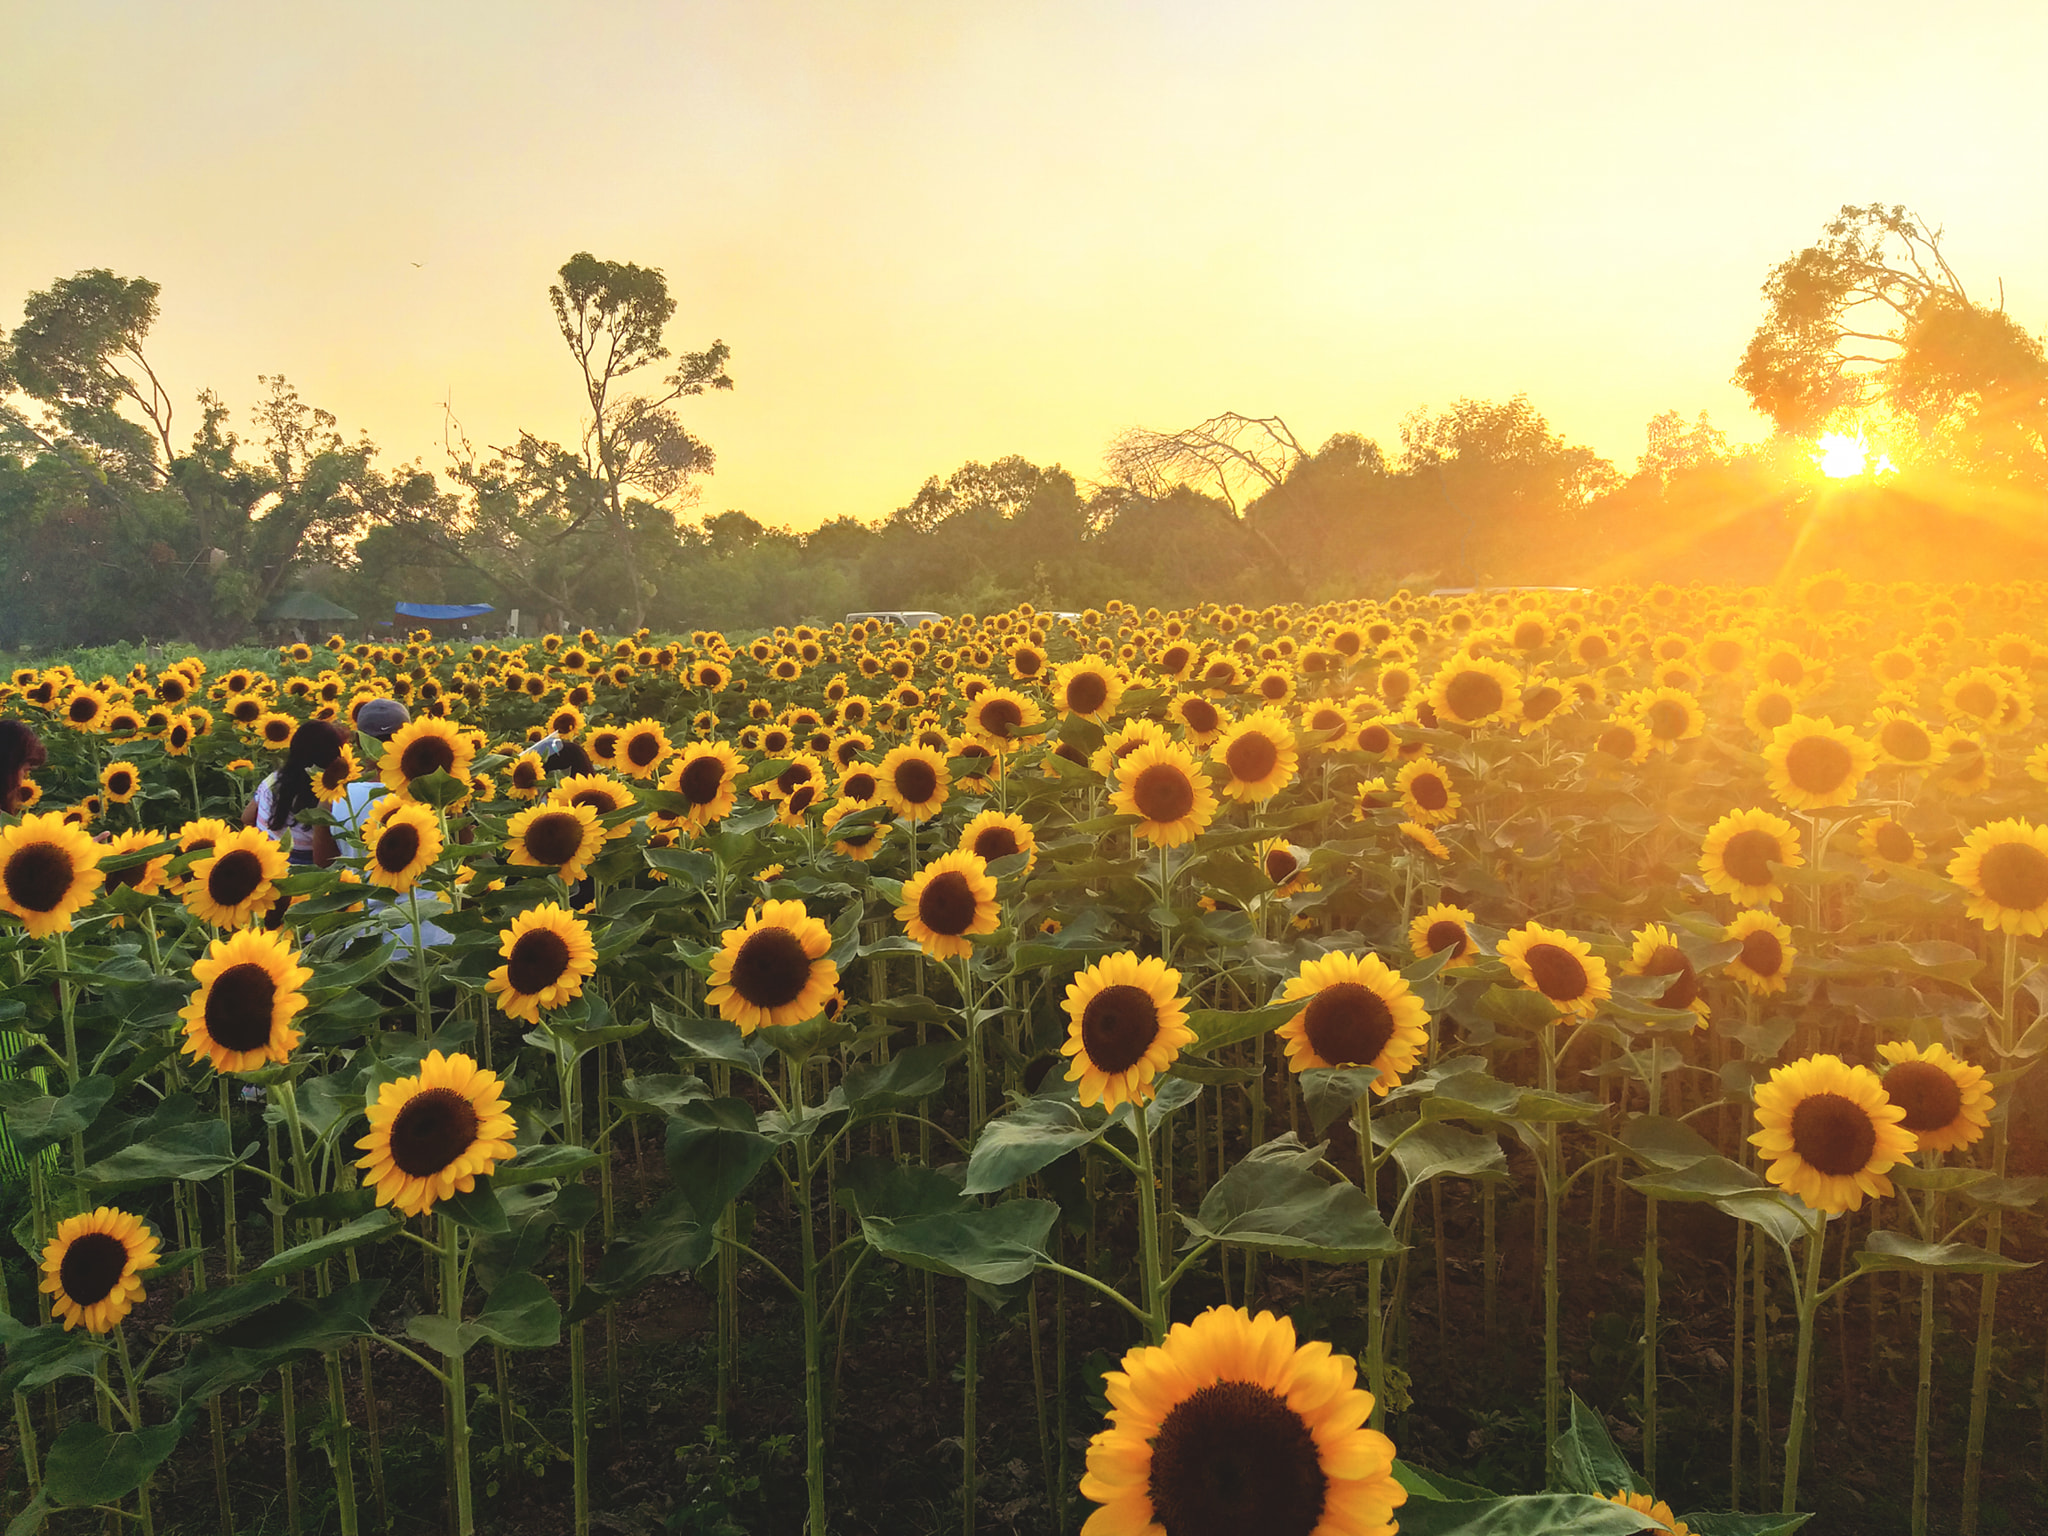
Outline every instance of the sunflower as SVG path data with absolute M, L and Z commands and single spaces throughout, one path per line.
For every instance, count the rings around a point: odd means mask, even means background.
M 1804 864 L 1797 831 L 1788 821 L 1760 809 L 1728 812 L 1706 833 L 1698 866 L 1710 891 L 1725 895 L 1742 906 L 1762 906 L 1783 900 L 1784 893 L 1769 865 L 1797 868 Z
M 513 1157 L 516 1126 L 497 1076 L 462 1053 L 448 1056 L 434 1049 L 420 1065 L 420 1072 L 380 1086 L 376 1101 L 368 1106 L 369 1133 L 355 1143 L 365 1154 L 355 1165 L 367 1171 L 364 1184 L 374 1187 L 377 1206 L 393 1204 L 408 1217 L 428 1213 L 437 1202 L 474 1189 L 477 1176 L 491 1176 L 494 1162 Z
M 1625 1507 L 1658 1523 L 1646 1536 L 1697 1536 L 1692 1528 L 1672 1511 L 1668 1504 L 1649 1495 L 1626 1491 L 1603 1495 L 1608 1502 Z
M 1860 826 L 1858 836 L 1862 860 L 1873 873 L 1882 873 L 1890 869 L 1916 867 L 1925 861 L 1925 849 L 1918 839 L 1902 824 L 1890 816 L 1878 816 L 1866 820 Z
M 104 1206 L 64 1219 L 42 1253 L 40 1292 L 50 1295 L 53 1312 L 67 1333 L 81 1324 L 94 1334 L 105 1334 L 116 1328 L 144 1294 L 140 1274 L 155 1267 L 160 1255 L 159 1241 L 138 1216 Z
M 1605 726 L 1594 742 L 1595 766 L 1601 768 L 1617 767 L 1622 764 L 1639 765 L 1647 759 L 1653 747 L 1653 741 L 1648 727 L 1638 719 L 1617 713 Z
M 1800 693 L 1782 683 L 1767 681 L 1755 688 L 1744 700 L 1743 720 L 1752 733 L 1759 737 L 1768 738 L 1775 730 L 1791 721 L 1798 711 Z
M 1119 765 L 1116 789 L 1108 799 L 1113 812 L 1140 818 L 1134 831 L 1159 847 L 1171 847 L 1190 841 L 1209 825 L 1216 812 L 1216 800 L 1208 779 L 1193 755 L 1185 747 L 1171 743 L 1149 743 L 1136 749 Z
M 588 865 L 607 841 L 594 809 L 586 805 L 535 805 L 514 815 L 507 826 L 506 845 L 510 851 L 510 864 L 549 868 L 571 886 L 585 878 Z
M 262 828 L 244 827 L 223 831 L 212 844 L 209 855 L 193 865 L 182 898 L 192 914 L 221 928 L 238 928 L 271 907 L 277 896 L 276 882 L 289 874 L 289 859 L 280 844 Z
M 1499 945 L 1497 954 L 1524 988 L 1540 992 L 1558 1009 L 1560 1020 L 1574 1016 L 1591 1016 L 1612 992 L 1606 962 L 1592 954 L 1589 945 L 1569 934 L 1532 922 L 1509 934 Z
M 951 779 L 946 757 L 942 752 L 918 743 L 907 743 L 892 749 L 884 758 L 876 771 L 881 797 L 901 816 L 914 822 L 930 818 L 940 810 L 949 796 Z
M 1631 954 L 1623 969 L 1624 975 L 1670 977 L 1669 985 L 1655 1000 L 1655 1006 L 1670 1010 L 1689 1009 L 1696 1014 L 1699 1026 L 1704 1025 L 1709 1017 L 1709 1006 L 1702 994 L 1701 982 L 1690 959 L 1678 945 L 1675 936 L 1663 924 L 1650 924 L 1639 930 L 1634 936 Z
M 615 754 L 616 767 L 633 777 L 644 780 L 653 778 L 661 765 L 674 751 L 660 723 L 650 718 L 641 718 L 623 728 Z
M 1104 723 L 1115 714 L 1124 689 L 1123 681 L 1110 666 L 1093 657 L 1083 657 L 1060 665 L 1053 676 L 1051 694 L 1063 714 Z
M 465 783 L 476 750 L 475 742 L 453 724 L 441 718 L 426 716 L 409 721 L 390 738 L 378 763 L 381 781 L 403 800 L 412 801 L 412 782 L 442 772 Z
M 893 823 L 888 820 L 875 821 L 863 826 L 847 829 L 843 834 L 837 831 L 841 822 L 857 813 L 873 809 L 883 804 L 877 797 L 854 798 L 843 795 L 822 813 L 822 830 L 834 836 L 833 847 L 836 852 L 861 862 L 871 861 L 886 845 Z
M 141 786 L 140 773 L 133 763 L 118 761 L 105 766 L 98 777 L 106 801 L 111 804 L 126 804 L 133 800 Z
M 333 804 L 341 799 L 357 776 L 357 762 L 352 748 L 344 744 L 334 759 L 325 766 L 309 775 L 310 786 L 317 799 L 324 803 Z
M 1410 820 L 1404 820 L 1395 828 L 1398 832 L 1436 859 L 1445 860 L 1451 856 L 1449 850 L 1429 826 Z
M 1269 899 L 1280 900 L 1305 890 L 1318 890 L 1320 886 L 1308 880 L 1306 873 L 1308 858 L 1306 850 L 1296 847 L 1283 837 L 1263 840 L 1255 847 L 1254 854 L 1264 875 L 1274 888 Z
M 1065 1078 L 1078 1083 L 1080 1103 L 1113 1111 L 1126 1102 L 1143 1104 L 1153 1096 L 1152 1081 L 1196 1035 L 1186 1024 L 1186 1004 L 1179 994 L 1180 972 L 1167 967 L 1164 960 L 1127 951 L 1103 959 L 1081 971 L 1066 990 L 1064 1005 L 1071 1024 L 1061 1053 L 1073 1058 Z
M 810 915 L 801 901 L 769 900 L 751 912 L 740 926 L 724 931 L 720 951 L 713 956 L 707 1001 L 746 1035 L 760 1028 L 801 1024 L 817 1016 L 838 983 L 838 966 L 829 958 L 832 936 L 825 923 Z
M 1497 719 L 1510 722 L 1518 710 L 1521 696 L 1521 679 L 1513 667 L 1495 659 L 1468 655 L 1447 663 L 1436 672 L 1427 696 L 1440 721 L 1448 725 L 1475 726 Z
M 1170 1328 L 1162 1345 L 1134 1348 L 1105 1379 L 1111 1423 L 1090 1441 L 1080 1493 L 1102 1506 L 1086 1523 L 1090 1536 L 1201 1536 L 1217 1532 L 1257 1532 L 1277 1536 L 1394 1536 L 1394 1510 L 1409 1497 L 1392 1473 L 1395 1449 L 1388 1437 L 1365 1426 L 1374 1408 L 1373 1396 L 1358 1388 L 1355 1362 L 1319 1342 L 1299 1346 L 1291 1320 L 1226 1305 Z
M 92 686 L 79 686 L 65 696 L 59 708 L 60 717 L 74 729 L 84 732 L 95 732 L 100 729 L 109 706 L 108 696 Z
M 1798 953 L 1792 942 L 1792 932 L 1788 925 L 1774 914 L 1759 908 L 1741 913 L 1722 931 L 1721 940 L 1740 942 L 1740 952 L 1726 963 L 1725 970 L 1753 994 L 1764 995 L 1784 992 L 1791 967 Z
M 193 720 L 187 715 L 180 714 L 172 717 L 159 737 L 167 755 L 177 757 L 189 755 L 195 735 Z
M 1626 705 L 1635 718 L 1641 721 L 1648 734 L 1651 748 L 1662 753 L 1674 752 L 1680 743 L 1697 738 L 1703 731 L 1705 716 L 1694 696 L 1680 688 L 1666 686 L 1653 689 L 1630 697 Z
M 1952 726 L 1944 729 L 1937 740 L 1935 757 L 1940 769 L 1939 786 L 1951 794 L 1972 795 L 1980 792 L 1990 784 L 1990 758 L 1980 737 L 1959 727 Z
M 1854 798 L 1862 778 L 1875 766 L 1876 750 L 1868 743 L 1826 717 L 1795 716 L 1774 732 L 1764 750 L 1771 793 L 1789 809 L 1809 811 L 1845 804 Z
M 507 962 L 490 972 L 486 987 L 507 1017 L 538 1023 L 540 1012 L 560 1007 L 581 995 L 585 979 L 596 973 L 596 949 L 587 925 L 558 903 L 544 903 L 518 914 L 507 929 L 501 931 L 499 952 Z
M 1992 668 L 1974 667 L 1961 672 L 1944 686 L 1941 697 L 1943 711 L 1952 723 L 1987 728 L 1995 726 L 2004 714 L 2012 689 L 2004 676 Z
M 165 854 L 119 871 L 105 870 L 106 889 L 124 887 L 144 896 L 158 895 L 162 890 L 174 855 Z M 164 834 L 138 829 L 115 833 L 107 843 L 101 845 L 102 868 L 126 854 L 157 846 L 166 841 Z
M 2019 819 L 2006 819 L 1972 830 L 1947 868 L 1948 878 L 1962 886 L 1971 898 L 1966 914 L 1990 930 L 2001 930 L 2014 935 L 2039 936 L 2048 925 L 2048 830 Z
M 1383 1096 L 1416 1064 L 1428 1043 L 1428 1015 L 1405 981 L 1375 954 L 1353 955 L 1338 953 L 1305 962 L 1281 993 L 1280 1001 L 1303 1001 L 1304 1007 L 1278 1029 L 1292 1071 L 1366 1065 L 1379 1069 L 1370 1089 Z
M 995 810 L 985 810 L 969 821 L 962 830 L 957 846 L 961 851 L 973 853 L 989 863 L 1020 854 L 1028 856 L 1024 871 L 1029 872 L 1036 863 L 1036 841 L 1034 827 L 1019 814 Z
M 1887 1098 L 1907 1111 L 1900 1126 L 1916 1135 L 1919 1150 L 1941 1152 L 1963 1149 L 1982 1139 L 1995 1101 L 1984 1069 L 1957 1058 L 1939 1043 L 1922 1048 L 1905 1041 L 1879 1043 L 1876 1051 L 1890 1065 L 1882 1076 Z
M 1000 920 L 996 880 L 987 874 L 987 862 L 977 853 L 956 850 L 931 861 L 902 886 L 902 901 L 894 914 L 925 952 L 937 959 L 964 958 L 972 953 L 971 937 L 994 932 Z
M 304 989 L 314 971 L 299 964 L 298 954 L 284 935 L 245 929 L 211 943 L 207 953 L 192 969 L 197 989 L 180 1015 L 184 1022 L 183 1054 L 210 1061 L 216 1073 L 241 1073 L 286 1061 L 302 1037 L 291 1021 L 309 1005 Z
M 1873 720 L 1876 726 L 1875 749 L 1877 760 L 1884 765 L 1916 768 L 1928 765 L 1935 757 L 1935 738 L 1925 725 L 1912 715 L 1897 708 L 1881 706 L 1873 711 Z
M 1445 824 L 1456 819 L 1462 804 L 1462 796 L 1452 787 L 1447 769 L 1431 757 L 1421 755 L 1408 763 L 1399 771 L 1394 786 L 1401 798 L 1401 808 L 1407 818 L 1427 826 Z
M 1901 1124 L 1907 1112 L 1888 1098 L 1881 1080 L 1866 1067 L 1852 1066 L 1832 1054 L 1817 1054 L 1774 1069 L 1769 1080 L 1755 1088 L 1755 1115 L 1760 1129 L 1748 1138 L 1769 1161 L 1766 1179 L 1829 1215 L 1860 1210 L 1865 1197 L 1889 1196 L 1894 1192 L 1886 1170 L 1913 1155 L 1917 1137 Z
M 1169 704 L 1168 714 L 1182 726 L 1188 745 L 1205 748 L 1214 743 L 1232 721 L 1232 715 L 1213 701 L 1199 694 L 1182 694 L 1175 697 Z
M 364 873 L 371 882 L 402 895 L 411 890 L 421 874 L 441 855 L 444 841 L 439 822 L 431 810 L 421 805 L 408 805 L 389 796 L 373 808 L 372 819 L 362 830 L 367 854 Z
M 1408 931 L 1411 951 L 1419 960 L 1446 950 L 1453 951 L 1451 958 L 1444 963 L 1445 971 L 1475 964 L 1479 957 L 1477 944 L 1469 928 L 1477 921 L 1475 913 L 1446 903 L 1430 906 L 1412 921 Z
M 709 740 L 687 745 L 670 760 L 660 782 L 661 789 L 684 796 L 689 801 L 688 818 L 699 827 L 707 826 L 731 813 L 735 798 L 735 786 L 742 765 L 734 749 L 725 741 Z
M 1277 711 L 1263 709 L 1224 729 L 1210 749 L 1209 758 L 1225 773 L 1217 792 L 1243 804 L 1262 804 L 1294 780 L 1299 760 L 1293 729 Z
M 1024 734 L 1032 731 L 1043 722 L 1043 713 L 1036 703 L 1012 689 L 992 686 L 974 699 L 965 716 L 968 734 L 995 753 L 1005 754 L 1025 745 Z
M 73 916 L 93 899 L 104 879 L 99 866 L 107 851 L 80 828 L 68 826 L 61 812 L 27 816 L 12 826 L 0 827 L 0 910 L 21 919 L 29 936 L 38 939 L 70 931 Z

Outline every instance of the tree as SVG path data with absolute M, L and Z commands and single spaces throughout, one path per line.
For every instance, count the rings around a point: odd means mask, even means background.
M 1712 425 L 1708 412 L 1703 409 L 1691 424 L 1677 410 L 1667 410 L 1651 418 L 1646 427 L 1646 446 L 1634 473 L 1663 482 L 1680 473 L 1707 468 L 1726 460 L 1729 450 L 1726 434 Z
M 2048 427 L 2048 366 L 2041 343 L 2005 314 L 2002 288 L 1996 309 L 1974 302 L 1941 249 L 1944 232 L 1903 207 L 1845 205 L 1823 229 L 1820 239 L 1774 266 L 1763 285 L 1766 315 L 1743 353 L 1734 380 L 1782 431 L 1807 435 L 1864 412 L 1892 412 L 1911 421 L 1931 446 L 2015 473 L 2038 474 Z
M 671 407 L 679 399 L 734 387 L 724 370 L 730 350 L 721 339 L 702 352 L 684 354 L 657 392 L 644 397 L 621 393 L 624 378 L 671 356 L 661 337 L 676 308 L 661 270 L 601 260 L 584 251 L 564 264 L 548 294 L 562 335 L 580 370 L 590 414 L 582 447 L 587 472 L 603 486 L 605 515 L 630 586 L 635 627 L 645 622 L 646 600 L 623 498 L 627 487 L 640 487 L 656 505 L 672 505 L 694 474 L 710 472 L 712 450 L 687 431 Z
M 1180 484 L 1216 495 L 1236 517 L 1242 501 L 1279 487 L 1308 453 L 1281 417 L 1253 418 L 1227 411 L 1194 426 L 1169 433 L 1141 427 L 1127 429 L 1111 441 L 1103 456 L 1109 474 L 1140 495 L 1156 501 Z M 1293 572 L 1293 563 L 1260 529 L 1250 529 L 1281 569 Z
M 128 473 L 156 472 L 155 446 L 161 444 L 165 466 L 176 456 L 171 437 L 173 403 L 143 351 L 143 342 L 158 316 L 159 284 L 145 278 L 123 279 L 104 267 L 84 271 L 28 296 L 21 325 L 9 336 L 0 377 L 48 408 L 62 433 L 117 455 Z M 157 442 L 118 413 L 123 400 L 139 408 Z M 48 446 L 51 434 L 18 416 L 15 425 Z

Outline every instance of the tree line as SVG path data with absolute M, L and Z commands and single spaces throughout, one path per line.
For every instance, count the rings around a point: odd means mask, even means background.
M 29 295 L 0 359 L 0 644 L 67 645 L 151 637 L 220 645 L 248 635 L 275 601 L 305 586 L 368 618 L 389 617 L 394 601 L 490 602 L 555 626 L 749 629 L 877 607 L 988 611 L 1024 600 L 1061 610 L 1122 598 L 1144 605 L 1332 599 L 1420 586 L 1577 585 L 1616 579 L 1765 583 L 1797 561 L 1837 563 L 1861 574 L 1974 577 L 2040 568 L 2048 507 L 2048 368 L 2041 339 L 1967 291 L 1942 251 L 1943 234 L 1903 207 L 1848 207 L 1765 277 L 1763 319 L 1739 357 L 1734 378 L 1775 429 L 1761 444 L 1735 449 L 1705 415 L 1656 414 L 1630 469 L 1563 439 L 1526 395 L 1414 411 L 1389 446 L 1346 431 L 1310 450 L 1281 418 L 1225 412 L 1187 428 L 1125 430 L 1107 446 L 1100 482 L 1013 456 L 931 477 L 901 506 L 870 521 L 840 516 L 804 533 L 700 505 L 716 453 L 683 419 L 686 401 L 735 386 L 725 341 L 675 353 L 666 339 L 678 305 L 660 270 L 578 253 L 562 266 L 547 296 L 586 403 L 579 440 L 561 443 L 527 431 L 480 449 L 451 416 L 445 464 L 382 466 L 376 446 L 272 375 L 238 430 L 219 395 L 199 392 L 196 422 L 181 422 L 148 342 L 162 296 L 156 282 L 95 268 Z M 1898 469 L 1882 478 L 1823 484 L 1812 470 L 1816 434 L 1867 431 Z

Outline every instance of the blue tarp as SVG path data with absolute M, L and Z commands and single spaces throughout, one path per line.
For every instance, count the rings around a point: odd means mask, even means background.
M 395 610 L 400 616 L 430 620 L 455 620 L 472 618 L 495 612 L 493 605 L 485 604 L 457 605 L 435 604 L 423 604 L 400 602 L 395 605 Z

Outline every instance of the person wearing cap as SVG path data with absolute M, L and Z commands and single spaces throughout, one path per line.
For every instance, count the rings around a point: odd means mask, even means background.
M 364 764 L 367 776 L 351 783 L 331 808 L 342 852 L 352 857 L 365 857 L 361 829 L 373 806 L 389 793 L 372 764 Z M 411 718 L 407 707 L 396 699 L 381 697 L 365 701 L 353 711 L 353 722 L 361 735 L 386 744 Z M 399 942 L 402 930 L 412 926 L 413 905 L 409 902 L 399 909 L 407 918 L 392 935 L 393 961 L 404 961 L 411 953 L 410 943 Z M 432 922 L 420 921 L 417 942 L 428 947 L 450 942 L 452 934 Z M 439 895 L 422 893 L 417 906 L 422 914 L 449 910 Z M 370 897 L 372 911 L 395 906 L 389 898 Z

